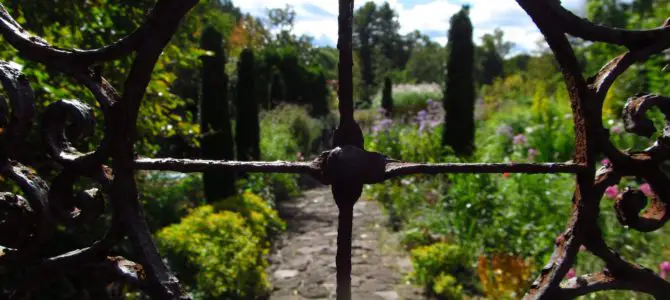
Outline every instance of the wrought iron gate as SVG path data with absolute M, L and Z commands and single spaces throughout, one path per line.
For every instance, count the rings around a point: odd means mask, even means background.
M 643 177 L 654 190 L 649 200 L 639 190 L 626 190 L 616 201 L 615 208 L 620 224 L 645 233 L 661 228 L 669 218 L 666 211 L 670 198 L 670 181 L 658 167 L 670 157 L 670 124 L 655 144 L 643 151 L 632 153 L 623 152 L 614 147 L 601 120 L 604 97 L 614 81 L 630 66 L 670 47 L 670 23 L 662 24 L 659 28 L 642 31 L 630 31 L 599 26 L 573 15 L 556 0 L 516 0 L 537 25 L 549 44 L 562 70 L 571 100 L 576 134 L 576 156 L 571 163 L 430 164 L 402 162 L 363 149 L 363 135 L 353 116 L 352 51 L 352 26 L 353 0 L 339 0 L 339 103 L 340 123 L 334 135 L 334 149 L 325 152 L 312 162 L 248 162 L 137 158 L 133 150 L 139 106 L 151 77 L 154 64 L 177 28 L 180 20 L 198 0 L 159 0 L 140 28 L 116 43 L 94 50 L 68 50 L 55 47 L 25 31 L 0 4 L 0 33 L 22 56 L 73 78 L 95 96 L 105 117 L 104 138 L 94 152 L 80 153 L 65 136 L 66 122 L 72 122 L 84 133 L 93 129 L 92 109 L 78 100 L 62 100 L 48 106 L 43 116 L 42 133 L 51 157 L 64 168 L 50 185 L 24 165 L 14 160 L 13 149 L 31 128 L 34 112 L 33 91 L 17 65 L 5 62 L 0 62 L 0 79 L 9 99 L 11 112 L 5 100 L 0 101 L 0 116 L 9 120 L 0 135 L 0 172 L 20 186 L 25 196 L 8 193 L 0 194 L 4 225 L 31 222 L 35 232 L 14 245 L 0 246 L 0 267 L 37 266 L 16 289 L 13 297 L 19 299 L 78 266 L 94 263 L 114 276 L 135 282 L 154 299 L 184 299 L 188 298 L 157 252 L 142 213 L 134 178 L 135 170 L 166 170 L 189 172 L 223 169 L 250 172 L 308 173 L 322 182 L 330 185 L 339 211 L 336 264 L 337 268 L 337 299 L 350 299 L 352 210 L 365 184 L 379 183 L 394 177 L 420 173 L 575 173 L 577 182 L 572 210 L 567 227 L 557 240 L 552 258 L 531 285 L 525 298 L 532 299 L 572 298 L 600 290 L 632 290 L 650 294 L 659 299 L 670 296 L 670 284 L 649 270 L 623 259 L 607 246 L 597 223 L 600 201 L 606 187 L 618 183 L 623 176 Z M 87 202 L 100 203 L 105 192 L 112 206 L 112 224 L 103 238 L 86 248 L 47 258 L 36 256 L 37 250 L 52 237 L 57 217 L 52 214 L 55 207 L 74 198 L 73 184 L 80 177 L 92 178 L 102 189 L 91 189 L 77 195 Z M 591 78 L 584 79 L 566 34 L 592 41 L 625 46 L 628 51 L 613 59 Z M 648 137 L 656 130 L 644 113 L 654 105 L 670 118 L 670 99 L 662 96 L 641 94 L 628 99 L 624 113 L 625 130 Z M 135 59 L 121 95 L 100 73 L 97 64 L 133 55 Z M 606 268 L 598 272 L 573 278 L 560 286 L 581 245 L 605 262 Z M 134 263 L 119 257 L 107 257 L 107 250 L 125 236 L 129 237 L 139 263 Z M 602 153 L 612 162 L 596 172 L 595 159 Z M 111 167 L 104 164 L 111 158 Z

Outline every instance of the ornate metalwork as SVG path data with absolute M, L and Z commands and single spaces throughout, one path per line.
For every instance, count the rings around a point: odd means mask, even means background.
M 365 184 L 379 183 L 394 177 L 420 173 L 575 173 L 577 182 L 572 211 L 566 230 L 557 238 L 554 253 L 526 295 L 528 299 L 573 298 L 596 291 L 618 289 L 639 291 L 660 298 L 670 294 L 670 284 L 649 270 L 623 259 L 607 246 L 598 227 L 599 203 L 607 186 L 618 183 L 623 176 L 643 177 L 654 192 L 649 200 L 637 190 L 627 190 L 616 201 L 615 210 L 621 224 L 642 232 L 653 231 L 663 226 L 668 219 L 667 206 L 670 199 L 670 179 L 659 170 L 659 165 L 670 158 L 670 124 L 652 146 L 643 151 L 627 153 L 614 148 L 600 118 L 604 97 L 614 81 L 630 66 L 670 47 L 670 27 L 667 23 L 656 29 L 636 31 L 609 28 L 593 24 L 572 14 L 554 0 L 517 0 L 543 33 L 562 70 L 572 104 L 576 136 L 576 156 L 572 163 L 526 164 L 428 164 L 401 162 L 363 149 L 363 135 L 353 116 L 352 51 L 352 28 L 353 0 L 339 0 L 339 101 L 340 123 L 334 135 L 335 149 L 325 152 L 312 162 L 248 162 L 137 158 L 133 151 L 138 109 L 157 59 L 184 15 L 198 0 L 159 0 L 140 28 L 114 44 L 91 50 L 72 50 L 57 48 L 25 31 L 0 4 L 0 34 L 27 59 L 40 63 L 72 77 L 91 91 L 100 105 L 105 119 L 104 138 L 94 152 L 80 153 L 64 133 L 66 121 L 76 124 L 77 132 L 67 136 L 78 137 L 90 134 L 94 127 L 91 108 L 77 100 L 62 100 L 49 105 L 43 116 L 42 132 L 50 157 L 64 168 L 49 185 L 28 167 L 15 160 L 14 148 L 32 127 L 34 114 L 33 91 L 17 65 L 0 61 L 0 80 L 9 99 L 0 99 L 0 124 L 3 128 L 0 138 L 0 173 L 20 186 L 25 196 L 0 193 L 0 209 L 4 215 L 0 230 L 0 266 L 30 268 L 24 283 L 17 286 L 12 297 L 18 299 L 70 272 L 86 268 L 139 287 L 154 299 L 184 299 L 188 298 L 157 252 L 142 214 L 134 177 L 135 170 L 168 170 L 188 172 L 222 169 L 250 172 L 308 173 L 325 184 L 330 184 L 339 210 L 337 264 L 337 299 L 350 299 L 352 209 Z M 101 215 L 104 204 L 103 193 L 112 205 L 112 224 L 105 236 L 88 247 L 53 257 L 41 257 L 38 250 L 50 240 L 57 224 L 67 221 L 86 221 Z M 623 45 L 628 51 L 605 65 L 595 76 L 584 79 L 566 34 L 592 41 Z M 650 107 L 657 106 L 667 117 L 670 112 L 670 98 L 654 95 L 638 95 L 629 99 L 624 112 L 626 131 L 649 137 L 656 130 L 644 114 Z M 100 74 L 96 64 L 125 57 L 135 53 L 135 58 L 121 95 Z M 606 263 L 603 271 L 573 278 L 560 286 L 581 245 Z M 108 249 L 126 235 L 129 239 L 139 263 L 108 255 Z M 73 184 L 79 177 L 87 177 L 98 183 L 101 188 L 75 192 Z M 602 153 L 612 162 L 596 172 L 594 159 Z M 111 166 L 104 164 L 111 158 Z

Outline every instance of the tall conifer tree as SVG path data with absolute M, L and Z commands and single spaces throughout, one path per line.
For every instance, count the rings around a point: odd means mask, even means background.
M 222 36 L 216 29 L 209 27 L 202 33 L 201 48 L 213 52 L 211 56 L 202 56 L 202 75 L 200 105 L 200 124 L 203 137 L 201 141 L 201 150 L 203 159 L 226 160 L 234 160 L 233 140 L 231 130 L 227 92 L 228 86 L 228 79 L 225 73 L 225 54 L 223 49 Z M 219 170 L 204 172 L 203 176 L 205 196 L 209 203 L 231 196 L 235 194 L 234 173 L 229 171 Z
M 444 104 L 446 116 L 443 144 L 451 147 L 458 156 L 469 156 L 474 150 L 474 137 L 475 133 L 474 122 L 474 108 L 475 96 L 473 71 L 474 67 L 474 45 L 472 40 L 473 28 L 469 16 L 469 6 L 464 5 L 460 11 L 451 17 L 448 38 L 448 45 L 449 52 L 447 68 L 446 85 L 444 96 Z

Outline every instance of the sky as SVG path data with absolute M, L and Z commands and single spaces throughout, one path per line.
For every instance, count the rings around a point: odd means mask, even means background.
M 506 40 L 516 43 L 513 52 L 530 52 L 537 48 L 538 42 L 542 40 L 542 36 L 530 19 L 514 0 L 372 0 L 379 5 L 387 1 L 398 14 L 398 19 L 401 26 L 400 33 L 404 34 L 417 30 L 427 35 L 433 40 L 442 44 L 446 44 L 446 36 L 449 25 L 449 18 L 460 9 L 463 4 L 470 4 L 471 9 L 470 15 L 474 28 L 474 39 L 476 43 L 480 43 L 480 38 L 483 34 L 492 32 L 496 28 L 502 28 Z M 337 39 L 337 22 L 338 0 L 243 0 L 233 2 L 245 12 L 260 17 L 264 17 L 268 8 L 282 8 L 287 4 L 291 5 L 296 13 L 294 32 L 299 35 L 304 34 L 313 36 L 317 45 L 326 45 L 335 46 Z M 577 14 L 581 14 L 585 0 L 561 0 L 564 6 Z M 361 6 L 367 1 L 358 0 L 354 1 L 356 9 Z

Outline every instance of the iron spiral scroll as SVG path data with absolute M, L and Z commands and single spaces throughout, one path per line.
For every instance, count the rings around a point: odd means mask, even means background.
M 365 184 L 379 183 L 394 177 L 414 174 L 463 173 L 575 173 L 577 183 L 567 227 L 556 241 L 554 253 L 524 296 L 529 299 L 565 299 L 603 290 L 630 290 L 650 294 L 659 299 L 670 296 L 670 284 L 650 270 L 622 258 L 606 244 L 598 224 L 599 204 L 606 188 L 629 176 L 644 178 L 651 185 L 652 195 L 648 198 L 638 190 L 626 190 L 615 202 L 614 209 L 621 224 L 644 233 L 660 229 L 669 220 L 670 180 L 658 167 L 670 157 L 670 123 L 651 147 L 639 152 L 625 152 L 614 147 L 602 122 L 602 107 L 605 96 L 615 79 L 634 64 L 670 48 L 670 23 L 654 29 L 637 31 L 609 28 L 593 24 L 569 12 L 557 0 L 516 0 L 542 32 L 562 70 L 572 105 L 576 137 L 575 159 L 569 163 L 430 164 L 403 162 L 363 149 L 363 135 L 353 116 L 352 35 L 353 0 L 339 0 L 339 104 L 340 122 L 334 136 L 334 149 L 324 152 L 312 162 L 252 162 L 138 158 L 133 151 L 139 107 L 158 57 L 176 30 L 182 18 L 199 1 L 195 0 L 158 0 L 142 25 L 129 35 L 113 44 L 90 50 L 64 49 L 53 46 L 23 29 L 0 3 L 0 33 L 24 58 L 47 66 L 50 70 L 67 75 L 88 89 L 98 103 L 104 118 L 104 138 L 94 151 L 84 153 L 74 148 L 72 138 L 84 138 L 95 129 L 92 108 L 77 99 L 64 99 L 49 105 L 41 117 L 41 133 L 50 157 L 62 168 L 50 184 L 29 167 L 16 160 L 16 150 L 32 127 L 35 116 L 34 93 L 19 65 L 0 61 L 0 81 L 7 96 L 0 99 L 0 174 L 20 186 L 22 194 L 0 193 L 0 210 L 4 216 L 0 228 L 0 268 L 25 268 L 30 270 L 13 292 L 12 298 L 19 299 L 69 273 L 94 270 L 114 280 L 120 280 L 140 288 L 154 299 L 185 299 L 189 298 L 159 256 L 142 213 L 134 175 L 137 170 L 165 170 L 192 172 L 221 169 L 249 172 L 307 173 L 330 186 L 340 212 L 337 243 L 337 300 L 350 299 L 352 209 Z M 111 204 L 111 225 L 106 234 L 90 246 L 51 257 L 41 257 L 39 249 L 51 241 L 56 225 L 91 221 L 101 215 L 106 201 Z M 584 78 L 566 34 L 594 42 L 621 45 L 629 50 L 613 59 L 592 77 Z M 658 107 L 666 116 L 670 117 L 670 98 L 659 95 L 639 94 L 628 99 L 624 113 L 626 131 L 649 137 L 656 130 L 644 113 L 652 107 Z M 133 65 L 120 94 L 103 76 L 98 64 L 135 55 Z M 575 277 L 561 284 L 581 246 L 604 261 L 606 268 L 598 272 Z M 125 237 L 129 238 L 137 262 L 109 255 L 109 249 Z M 84 177 L 97 183 L 95 188 L 75 191 L 75 181 Z M 605 155 L 611 163 L 596 171 L 595 162 L 599 155 Z M 77 129 L 66 134 L 66 123 Z

